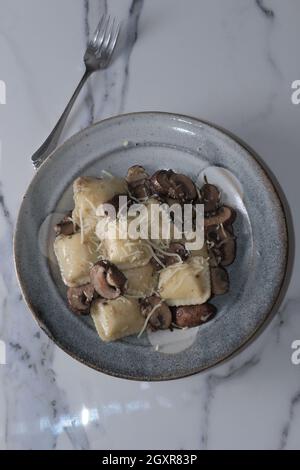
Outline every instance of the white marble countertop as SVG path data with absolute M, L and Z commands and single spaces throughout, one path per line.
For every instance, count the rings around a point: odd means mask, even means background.
M 257 449 L 300 448 L 300 367 L 291 363 L 291 342 L 300 338 L 299 253 L 296 254 L 294 273 L 287 296 L 278 314 L 257 341 L 231 361 L 208 372 L 179 381 L 163 383 L 135 383 L 108 377 L 78 363 L 56 347 L 38 328 L 24 304 L 15 278 L 12 255 L 12 237 L 18 209 L 22 196 L 34 173 L 29 158 L 53 127 L 83 71 L 82 57 L 88 33 L 93 30 L 101 13 L 108 8 L 128 25 L 127 47 L 107 72 L 95 74 L 81 95 L 64 134 L 64 139 L 92 122 L 118 113 L 145 110 L 171 111 L 204 118 L 225 127 L 247 141 L 265 160 L 279 180 L 289 201 L 294 218 L 296 236 L 300 236 L 299 211 L 299 131 L 300 107 L 291 103 L 291 83 L 299 78 L 300 2 L 295 0 L 44 0 L 0 0 L 0 79 L 6 83 L 6 105 L 0 105 L 0 138 L 2 145 L 0 192 L 0 339 L 6 343 L 7 363 L 0 366 L 0 449 Z

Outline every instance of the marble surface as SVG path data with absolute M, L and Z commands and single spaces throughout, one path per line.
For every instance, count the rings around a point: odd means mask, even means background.
M 161 110 L 193 115 L 210 120 L 237 134 L 257 150 L 281 183 L 293 213 L 296 237 L 300 234 L 298 184 L 300 167 L 299 158 L 299 129 L 300 107 L 291 103 L 291 83 L 299 78 L 298 46 L 300 38 L 299 23 L 300 5 L 298 0 L 132 0 L 0 0 L 0 79 L 6 83 L 6 105 L 0 105 L 0 138 L 2 146 L 0 185 L 0 339 L 6 343 L 6 365 L 0 365 L 0 449 L 13 449 L 300 449 L 300 367 L 291 363 L 291 343 L 300 337 L 299 251 L 295 256 L 294 272 L 286 298 L 274 320 L 254 343 L 231 361 L 201 375 L 169 383 L 135 383 L 107 377 L 76 362 L 60 350 L 39 330 L 22 300 L 14 272 L 12 253 L 12 237 L 18 209 L 22 196 L 34 173 L 29 157 L 50 131 L 83 72 L 82 56 L 88 36 L 95 26 L 99 15 L 107 9 L 125 22 L 122 50 L 108 71 L 94 75 L 80 97 L 64 133 L 63 140 L 92 122 L 118 113 L 143 110 Z

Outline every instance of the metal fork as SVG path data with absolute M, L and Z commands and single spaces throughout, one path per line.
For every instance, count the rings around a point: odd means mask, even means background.
M 84 74 L 75 91 L 58 122 L 46 140 L 31 158 L 33 164 L 36 169 L 38 169 L 56 147 L 67 119 L 74 104 L 84 84 L 94 71 L 107 68 L 109 65 L 119 37 L 121 26 L 120 24 L 116 25 L 115 19 L 111 20 L 110 16 L 104 15 L 101 19 L 92 39 L 88 45 L 84 57 L 84 61 L 86 69 Z

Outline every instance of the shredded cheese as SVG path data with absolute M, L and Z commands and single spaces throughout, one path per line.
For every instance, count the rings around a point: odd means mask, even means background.
M 176 329 L 182 330 L 183 331 L 189 329 L 188 327 L 182 327 L 173 322 L 170 324 Z
M 111 173 L 105 170 L 102 170 L 101 173 L 105 176 L 111 179 L 114 178 L 114 175 Z
M 90 246 L 88 244 L 87 246 L 89 253 L 93 255 L 93 252 Z
M 87 198 L 85 196 L 84 199 L 90 206 L 95 213 L 97 212 L 97 210 L 93 203 Z
M 147 241 L 153 248 L 155 250 L 162 254 L 163 256 L 176 257 L 179 259 L 179 263 L 183 263 L 183 261 L 179 254 L 174 252 L 174 253 L 166 251 L 158 247 L 152 242 L 148 240 Z
M 227 235 L 222 222 L 221 224 L 220 222 L 220 226 L 222 231 L 225 238 L 227 238 Z
M 134 202 L 139 203 L 140 203 L 140 200 L 134 197 L 128 188 L 128 192 L 131 200 L 132 199 Z
M 148 315 L 146 319 L 142 329 L 138 335 L 137 337 L 140 338 L 146 329 L 148 325 L 148 323 L 150 319 L 157 309 L 161 307 L 162 303 L 161 302 L 154 307 L 153 308 Z
M 80 207 L 79 212 L 80 225 L 81 239 L 81 244 L 85 243 L 84 242 L 84 230 L 83 223 L 82 210 Z
M 206 239 L 206 243 L 208 247 L 209 248 L 213 248 L 215 245 L 215 243 L 211 241 L 207 240 Z
M 124 296 L 130 298 L 139 299 L 143 297 L 143 293 L 131 294 L 133 293 L 126 292 L 128 293 L 124 294 Z
M 155 260 L 163 269 L 167 267 L 166 266 L 159 258 L 156 254 L 154 250 L 150 244 L 147 244 L 148 241 L 146 240 L 144 240 L 144 243 L 145 245 L 148 249 L 150 253 Z

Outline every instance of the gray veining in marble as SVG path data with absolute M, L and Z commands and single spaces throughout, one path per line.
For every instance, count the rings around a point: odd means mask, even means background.
M 132 0 L 129 12 L 126 31 L 126 46 L 124 49 L 124 72 L 123 83 L 121 93 L 121 97 L 119 109 L 120 114 L 124 112 L 125 108 L 125 102 L 127 95 L 128 86 L 130 75 L 130 61 L 132 52 L 135 45 L 138 39 L 139 30 L 138 32 L 140 16 L 144 5 L 144 0 Z
M 268 19 L 272 20 L 275 18 L 275 14 L 273 10 L 272 9 L 267 7 L 265 4 L 264 0 L 255 0 L 258 7 L 262 12 Z

